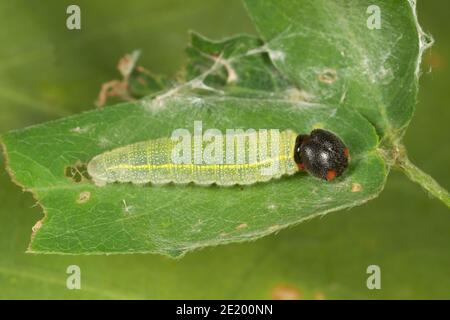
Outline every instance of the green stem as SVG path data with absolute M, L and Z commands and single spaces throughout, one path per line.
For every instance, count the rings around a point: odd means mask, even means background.
M 407 175 L 409 179 L 419 184 L 432 195 L 443 202 L 446 206 L 450 208 L 450 196 L 449 192 L 442 187 L 430 176 L 421 170 L 417 167 L 410 161 L 405 152 L 397 158 L 397 166 Z

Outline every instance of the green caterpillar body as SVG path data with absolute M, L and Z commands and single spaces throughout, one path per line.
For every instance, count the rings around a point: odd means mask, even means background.
M 246 185 L 281 177 L 283 175 L 291 175 L 299 170 L 294 160 L 294 148 L 297 134 L 289 129 L 278 134 L 276 145 L 278 151 L 272 154 L 274 143 L 268 130 L 268 139 L 262 139 L 257 135 L 253 146 L 247 135 L 235 135 L 231 145 L 227 140 L 226 135 L 214 136 L 216 150 L 210 154 L 215 159 L 214 163 L 202 161 L 198 163 L 197 159 L 202 157 L 198 154 L 206 151 L 209 143 L 203 142 L 199 148 L 192 147 L 188 156 L 189 160 L 184 163 L 174 163 L 173 158 L 174 151 L 180 143 L 170 138 L 161 138 L 137 143 L 114 149 L 96 156 L 88 163 L 87 169 L 95 184 L 100 185 L 116 182 L 130 182 L 136 184 L 164 184 L 168 183 L 185 184 L 192 182 L 201 185 L 217 184 L 222 186 L 239 185 Z M 190 143 L 195 146 L 195 137 L 192 135 Z M 245 141 L 238 149 L 239 141 Z M 257 152 L 251 153 L 256 148 Z

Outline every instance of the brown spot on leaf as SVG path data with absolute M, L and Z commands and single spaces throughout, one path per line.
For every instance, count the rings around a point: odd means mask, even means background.
M 80 193 L 78 199 L 77 198 L 77 203 L 81 204 L 86 202 L 90 199 L 91 193 L 88 191 L 84 191 Z
M 39 222 L 38 220 L 32 228 L 32 236 L 34 236 L 37 231 L 41 228 L 42 224 L 42 220 L 39 220 Z
M 326 68 L 320 73 L 318 77 L 320 81 L 327 84 L 331 84 L 335 82 L 337 79 L 337 75 L 336 70 L 328 68 Z
M 239 225 L 234 229 L 239 230 L 244 229 L 248 227 L 249 226 L 245 223 L 243 223 Z
M 292 285 L 286 284 L 279 284 L 274 287 L 271 291 L 271 295 L 272 299 L 277 300 L 298 300 L 301 298 L 301 294 L 300 290 L 296 287 Z
M 358 183 L 352 183 L 351 191 L 354 192 L 360 192 L 362 189 L 362 185 Z

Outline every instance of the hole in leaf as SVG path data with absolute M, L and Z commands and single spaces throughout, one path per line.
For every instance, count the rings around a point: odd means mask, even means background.
M 76 183 L 79 183 L 85 180 L 89 180 L 91 178 L 90 177 L 87 171 L 87 165 L 83 163 L 77 163 L 76 165 L 70 166 L 65 167 L 65 176 L 69 178 Z

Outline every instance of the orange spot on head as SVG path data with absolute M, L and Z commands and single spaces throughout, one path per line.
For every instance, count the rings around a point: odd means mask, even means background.
M 304 171 L 305 169 L 305 167 L 303 163 L 298 163 L 297 166 L 298 166 L 298 170 L 300 171 Z
M 329 181 L 332 181 L 336 176 L 336 171 L 334 170 L 328 170 L 326 175 L 326 179 Z
M 349 150 L 350 149 L 346 148 L 344 150 L 344 155 L 347 159 L 349 156 Z

